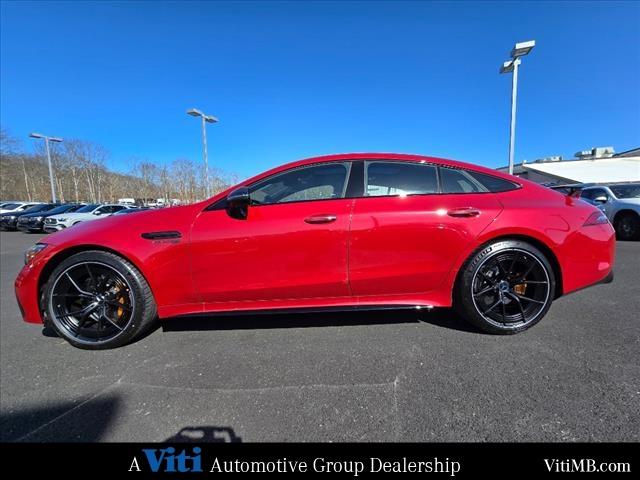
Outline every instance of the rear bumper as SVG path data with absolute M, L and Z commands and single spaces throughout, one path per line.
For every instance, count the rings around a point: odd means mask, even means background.
M 602 283 L 609 283 L 613 281 L 613 269 L 615 261 L 615 251 L 616 245 L 614 228 L 608 223 L 604 224 L 583 227 L 572 234 L 567 239 L 558 255 L 561 264 L 563 284 L 563 295 Z

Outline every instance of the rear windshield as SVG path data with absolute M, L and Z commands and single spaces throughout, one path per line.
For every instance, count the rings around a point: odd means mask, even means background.
M 80 207 L 74 205 L 62 205 L 48 211 L 50 212 L 47 212 L 53 215 L 54 214 L 63 213 L 67 212 L 71 212 L 75 210 Z
M 629 184 L 625 185 L 620 185 L 610 186 L 609 188 L 618 199 L 631 198 L 640 198 L 640 184 Z
M 36 213 L 41 211 L 45 211 L 53 207 L 49 206 L 51 205 L 43 204 L 38 204 L 33 206 L 22 211 L 21 213 L 27 214 L 30 213 Z

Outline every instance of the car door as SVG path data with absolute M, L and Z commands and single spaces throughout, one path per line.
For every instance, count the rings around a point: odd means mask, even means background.
M 344 198 L 350 169 L 350 162 L 334 162 L 291 169 L 250 185 L 251 202 L 246 220 L 229 217 L 223 201 L 198 214 L 191 231 L 191 256 L 194 285 L 205 303 L 259 301 L 343 297 L 349 295 L 347 267 L 348 231 L 353 200 Z
M 365 183 L 363 196 L 355 200 L 352 217 L 349 257 L 350 285 L 354 296 L 396 295 L 427 292 L 439 287 L 461 252 L 498 214 L 502 208 L 495 196 L 464 171 L 447 168 L 438 169 L 436 165 L 415 162 L 377 161 L 365 161 L 364 170 Z

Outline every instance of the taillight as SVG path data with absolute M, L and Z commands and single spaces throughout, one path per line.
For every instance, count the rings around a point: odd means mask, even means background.
M 604 224 L 608 222 L 608 220 L 606 216 L 603 212 L 597 211 L 598 212 L 594 212 L 588 217 L 583 226 L 590 226 L 595 225 Z

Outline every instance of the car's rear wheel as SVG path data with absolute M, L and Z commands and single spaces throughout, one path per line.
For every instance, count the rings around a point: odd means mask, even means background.
M 85 349 L 106 349 L 121 346 L 132 341 L 152 325 L 157 316 L 155 303 L 148 284 L 142 275 L 131 263 L 119 256 L 108 252 L 94 250 L 82 252 L 71 256 L 60 263 L 52 272 L 44 290 L 44 299 L 49 322 L 58 334 L 74 346 Z
M 617 215 L 614 222 L 614 227 L 618 239 L 626 241 L 631 240 L 636 240 L 640 239 L 640 216 L 632 212 L 624 212 Z
M 463 317 L 484 331 L 497 334 L 514 334 L 529 328 L 541 320 L 551 306 L 555 290 L 555 276 L 549 261 L 541 251 L 529 243 L 517 240 L 506 240 L 489 244 L 471 256 L 464 266 L 456 286 L 454 306 Z

